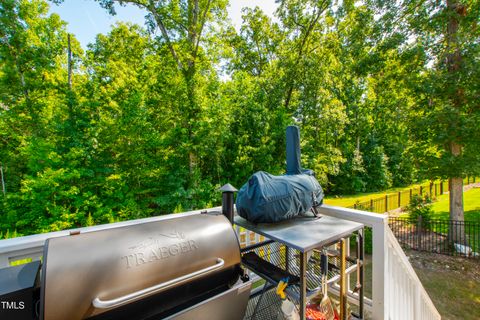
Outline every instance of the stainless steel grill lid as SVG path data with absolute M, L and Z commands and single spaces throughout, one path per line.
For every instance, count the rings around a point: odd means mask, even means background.
M 230 282 L 238 277 L 237 268 L 240 263 L 240 251 L 236 235 L 229 221 L 222 215 L 199 214 L 146 223 L 125 227 L 58 238 L 49 239 L 45 246 L 41 302 L 43 319 L 49 320 L 82 319 L 98 315 L 139 300 L 185 285 L 190 285 L 197 281 L 208 285 L 201 291 L 208 291 L 208 286 L 213 287 Z

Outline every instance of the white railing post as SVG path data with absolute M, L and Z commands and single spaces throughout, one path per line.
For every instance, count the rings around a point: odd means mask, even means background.
M 414 304 L 414 311 L 415 319 L 421 319 L 421 303 L 419 302 L 422 302 L 421 290 L 419 286 L 416 286 L 415 289 L 415 294 L 417 303 Z
M 372 270 L 373 275 L 372 280 L 372 299 L 373 303 L 372 310 L 372 319 L 377 320 L 387 319 L 389 302 L 388 299 L 388 291 L 386 290 L 389 286 L 387 274 L 388 258 L 388 250 L 386 234 L 387 223 L 387 219 L 376 222 L 372 226 Z
M 239 226 L 238 225 L 234 225 L 235 230 L 237 237 L 238 240 L 241 247 L 244 245 L 244 244 L 241 238 L 241 231 Z
M 247 247 L 251 245 L 250 232 L 249 230 L 245 230 L 246 244 Z

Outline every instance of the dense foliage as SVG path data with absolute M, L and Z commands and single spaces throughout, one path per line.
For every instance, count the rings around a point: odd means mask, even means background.
M 72 85 L 68 81 L 68 44 L 65 24 L 57 14 L 48 15 L 48 4 L 43 0 L 3 0 L 0 4 L 0 164 L 2 183 L 0 198 L 0 234 L 15 231 L 28 234 L 175 212 L 218 204 L 220 198 L 217 188 L 228 181 L 239 188 L 254 171 L 262 170 L 277 174 L 284 173 L 284 133 L 287 125 L 296 124 L 301 128 L 303 166 L 314 170 L 328 194 L 372 191 L 408 184 L 419 179 L 450 178 L 479 173 L 480 121 L 480 40 L 478 24 L 480 15 L 478 1 L 367 1 L 281 0 L 274 20 L 258 9 L 244 9 L 242 26 L 238 32 L 228 21 L 225 0 L 154 1 L 146 0 L 124 1 L 96 0 L 113 14 L 115 2 L 133 4 L 147 11 L 146 27 L 121 23 L 102 35 L 84 51 L 72 35 Z M 452 21 L 458 24 L 452 36 Z
M 410 203 L 406 209 L 409 213 L 409 217 L 414 221 L 418 221 L 418 219 L 421 219 L 421 223 L 423 228 L 429 229 L 433 214 L 434 214 L 432 206 L 432 201 L 431 197 L 427 194 L 426 196 L 414 195 Z

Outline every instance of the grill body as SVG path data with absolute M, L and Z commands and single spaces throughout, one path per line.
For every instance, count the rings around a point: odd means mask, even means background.
M 176 314 L 185 314 L 184 310 L 221 296 L 225 299 L 225 292 L 236 291 L 231 296 L 243 297 L 242 293 L 248 291 L 244 285 L 232 288 L 239 278 L 240 266 L 240 249 L 236 235 L 228 219 L 221 215 L 200 214 L 188 216 L 176 217 L 156 222 L 143 223 L 131 226 L 51 239 L 45 245 L 40 302 L 40 318 L 45 320 L 82 319 L 159 319 L 172 317 Z M 245 299 L 239 298 L 235 300 L 241 305 Z

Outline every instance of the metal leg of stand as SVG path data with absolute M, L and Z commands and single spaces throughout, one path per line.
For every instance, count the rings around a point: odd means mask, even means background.
M 288 273 L 289 271 L 290 256 L 289 252 L 290 253 L 289 247 L 285 246 L 285 260 L 286 258 L 285 263 L 285 269 Z
M 350 237 L 346 237 L 345 239 L 346 243 L 346 256 L 349 257 L 351 256 L 350 247 Z M 346 274 L 346 285 L 347 291 L 348 293 L 351 287 L 350 276 L 350 274 Z
M 300 304 L 299 308 L 300 314 L 300 318 L 301 320 L 305 320 L 306 318 L 305 313 L 306 315 L 306 284 L 307 286 L 306 279 L 307 255 L 305 252 L 304 252 L 300 251 Z
M 359 293 L 359 313 L 360 319 L 364 319 L 364 263 L 365 265 L 364 256 L 364 229 L 360 229 L 358 232 L 359 241 L 358 242 L 359 249 L 358 249 L 360 261 L 361 261 L 361 265 L 356 267 L 360 267 L 360 283 L 361 285 Z
M 346 277 L 345 273 L 346 269 L 346 242 L 344 238 L 343 237 L 340 241 L 340 298 L 340 320 L 346 320 L 347 318 L 346 311 L 347 296 L 346 291 L 347 293 L 346 286 Z

